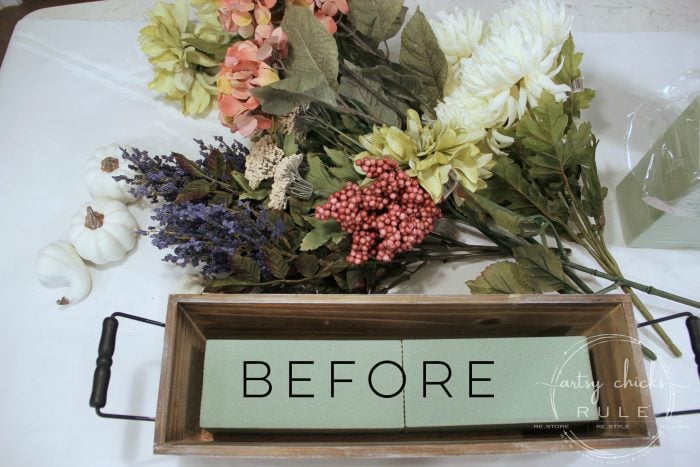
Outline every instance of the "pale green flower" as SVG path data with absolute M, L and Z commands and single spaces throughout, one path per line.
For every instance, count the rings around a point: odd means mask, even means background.
M 366 151 L 355 156 L 356 160 L 366 157 L 381 157 L 388 156 L 398 161 L 410 176 L 416 177 L 435 202 L 443 200 L 444 187 L 452 177 L 456 178 L 459 184 L 465 189 L 473 192 L 486 186 L 485 180 L 491 176 L 489 170 L 495 163 L 490 153 L 485 154 L 472 142 L 472 138 L 466 130 L 453 128 L 438 121 L 423 126 L 418 113 L 410 109 L 407 113 L 407 129 L 403 131 L 395 127 L 375 127 L 373 133 L 360 137 L 360 142 Z
M 150 13 L 150 23 L 140 30 L 140 42 L 142 51 L 149 56 L 149 62 L 154 66 L 155 76 L 149 87 L 171 100 L 179 101 L 185 114 L 194 115 L 206 112 L 217 97 L 216 78 L 219 64 L 223 58 L 230 36 L 214 25 L 204 22 L 196 24 L 189 19 L 189 6 L 185 0 L 181 0 L 176 3 L 157 3 Z

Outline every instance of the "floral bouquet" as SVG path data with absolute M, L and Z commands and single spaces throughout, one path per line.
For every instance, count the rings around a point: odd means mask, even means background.
M 419 8 L 409 18 L 402 0 L 215 0 L 182 0 L 174 4 L 157 4 L 139 39 L 157 74 L 149 87 L 180 104 L 185 115 L 204 114 L 216 103 L 222 125 L 251 140 L 250 149 L 235 140 L 199 141 L 200 157 L 194 160 L 177 153 L 154 157 L 139 149 L 123 151 L 134 176 L 115 177 L 132 184 L 132 192 L 154 202 L 154 224 L 144 232 L 158 248 L 170 250 L 164 260 L 197 267 L 211 292 L 372 293 L 388 291 L 429 261 L 464 261 L 474 257 L 499 256 L 512 258 L 494 263 L 467 284 L 472 293 L 599 293 L 622 286 L 647 320 L 652 316 L 631 289 L 640 288 L 696 307 L 699 303 L 626 280 L 604 242 L 606 188 L 601 186 L 596 167 L 596 137 L 580 113 L 590 105 L 595 91 L 584 87 L 580 67 L 583 55 L 575 51 L 570 19 L 562 5 L 544 0 L 524 0 L 494 15 L 488 22 L 472 10 L 439 13 L 429 21 Z M 483 234 L 493 245 L 471 245 L 444 233 L 446 222 Z M 579 243 L 601 267 L 601 272 L 573 262 L 566 242 Z M 581 272 L 612 280 L 612 285 L 596 292 L 580 277 Z M 399 54 L 392 54 L 387 42 L 399 35 Z M 676 355 L 681 354 L 659 326 L 655 328 Z

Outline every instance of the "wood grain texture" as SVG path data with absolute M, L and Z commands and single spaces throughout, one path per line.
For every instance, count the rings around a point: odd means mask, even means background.
M 591 448 L 639 447 L 659 443 L 648 390 L 636 386 L 620 391 L 612 390 L 614 380 L 622 378 L 624 362 L 628 361 L 628 377 L 642 379 L 644 375 L 640 346 L 634 344 L 637 334 L 629 299 L 626 295 L 528 295 L 435 296 L 413 295 L 203 295 L 171 295 L 167 317 L 155 435 L 154 453 L 162 454 L 255 457 L 416 457 L 492 453 L 573 450 L 582 447 L 561 437 L 561 430 L 529 429 L 473 430 L 465 429 L 388 432 L 316 432 L 312 431 L 268 432 L 257 431 L 210 432 L 199 427 L 198 415 L 200 404 L 205 339 L 217 338 L 354 339 L 550 336 L 556 335 L 618 336 L 593 344 L 589 351 L 595 377 L 602 382 L 599 405 L 610 409 L 611 413 L 635 416 L 625 420 L 609 418 L 606 422 L 629 420 L 635 422 L 608 427 L 593 423 L 576 429 L 576 435 Z M 648 419 L 636 415 L 637 405 L 650 406 Z

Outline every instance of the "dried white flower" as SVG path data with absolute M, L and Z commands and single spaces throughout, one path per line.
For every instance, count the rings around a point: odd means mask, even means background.
M 303 180 L 298 173 L 299 166 L 303 159 L 303 154 L 296 154 L 284 158 L 276 165 L 274 172 L 274 179 L 269 196 L 268 205 L 269 209 L 285 209 L 287 201 L 287 192 L 293 184 Z
M 249 154 L 246 159 L 245 177 L 252 189 L 257 189 L 262 181 L 273 177 L 275 172 L 275 168 L 284 155 L 284 151 L 278 147 L 274 139 L 271 135 L 265 135 L 257 141 L 253 143 Z

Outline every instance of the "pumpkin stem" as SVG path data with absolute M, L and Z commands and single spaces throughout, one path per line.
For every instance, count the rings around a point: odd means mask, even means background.
M 119 161 L 117 158 L 113 157 L 105 157 L 101 162 L 101 170 L 106 173 L 110 173 L 114 171 L 119 168 Z
M 104 214 L 94 211 L 89 205 L 87 208 L 87 214 L 85 220 L 85 227 L 90 229 L 95 230 L 102 227 L 104 222 Z

